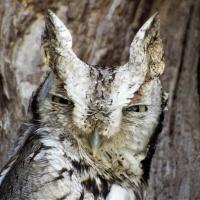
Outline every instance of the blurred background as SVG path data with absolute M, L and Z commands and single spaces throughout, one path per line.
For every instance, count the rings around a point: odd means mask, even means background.
M 0 0 L 0 169 L 4 164 L 12 152 L 13 144 L 17 137 L 17 130 L 26 118 L 27 114 L 29 99 L 42 80 L 49 67 L 44 65 L 40 40 L 44 25 L 44 16 L 47 9 L 54 11 L 70 29 L 73 36 L 73 49 L 81 59 L 90 64 L 97 64 L 109 66 L 118 65 L 128 62 L 129 46 L 135 34 L 142 24 L 153 14 L 158 10 L 161 21 L 161 34 L 164 44 L 166 65 L 166 69 L 162 79 L 164 90 L 169 92 L 169 105 L 165 117 L 163 130 L 159 138 L 155 155 L 152 162 L 149 184 L 149 199 L 172 200 L 200 200 L 200 194 L 200 0 L 59 0 L 55 1 L 51 0 Z

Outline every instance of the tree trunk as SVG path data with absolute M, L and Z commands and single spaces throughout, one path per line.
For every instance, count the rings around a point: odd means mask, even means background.
M 0 105 L 0 168 L 4 165 L 13 149 L 13 144 L 17 136 L 17 130 L 22 122 L 26 119 L 29 98 L 38 85 L 48 67 L 44 65 L 40 45 L 40 39 L 44 24 L 44 14 L 47 8 L 52 9 L 65 22 L 72 33 L 74 41 L 74 50 L 81 59 L 91 64 L 98 64 L 111 66 L 125 63 L 128 59 L 129 47 L 134 35 L 140 26 L 155 12 L 159 11 L 161 22 L 161 33 L 164 43 L 166 63 L 166 69 L 163 78 L 164 89 L 169 92 L 169 105 L 165 117 L 164 127 L 159 139 L 156 151 L 152 163 L 149 185 L 149 191 L 152 199 L 166 199 L 183 200 L 190 199 L 195 200 L 200 199 L 200 121 L 200 0 L 194 0 L 125 0 L 106 0 L 98 1 L 86 0 L 56 1 L 46 0 L 42 1 L 24 0 L 17 1 L 7 0 L 2 0 L 0 4 Z

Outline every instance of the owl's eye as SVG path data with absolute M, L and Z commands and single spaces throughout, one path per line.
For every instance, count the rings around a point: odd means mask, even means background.
M 149 108 L 145 105 L 133 105 L 135 106 L 131 106 L 125 109 L 125 111 L 134 112 L 146 112 L 148 109 Z
M 65 105 L 73 105 L 73 102 L 70 101 L 64 98 L 54 95 L 53 96 L 52 94 L 51 99 L 53 102 Z

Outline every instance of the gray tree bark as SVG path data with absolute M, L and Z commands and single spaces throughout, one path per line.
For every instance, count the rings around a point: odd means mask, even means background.
M 0 5 L 0 123 L 0 168 L 4 165 L 13 149 L 13 144 L 17 136 L 17 130 L 22 122 L 26 119 L 29 99 L 32 93 L 37 87 L 48 67 L 44 65 L 40 45 L 40 39 L 44 24 L 44 13 L 47 8 L 52 9 L 65 22 L 72 33 L 74 42 L 73 48 L 79 57 L 90 64 L 117 65 L 125 63 L 128 59 L 128 50 L 134 35 L 140 26 L 155 12 L 159 11 L 161 22 L 161 31 L 164 44 L 166 61 L 166 68 L 163 80 L 164 89 L 169 92 L 169 104 L 165 119 L 164 127 L 159 139 L 155 155 L 153 159 L 150 176 L 149 189 L 152 199 L 196 200 L 200 199 L 200 121 L 200 0 L 194 0 L 127 0 L 104 0 L 100 1 L 86 0 L 51 1 L 27 0 L 14 1 L 10 0 L 1 0 Z

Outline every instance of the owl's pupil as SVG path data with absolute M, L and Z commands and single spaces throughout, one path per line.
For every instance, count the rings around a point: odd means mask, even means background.
M 128 111 L 139 112 L 139 106 L 132 106 L 128 108 L 125 110 Z
M 126 111 L 133 112 L 146 112 L 148 109 L 146 105 L 133 105 L 135 106 L 131 106 L 125 109 Z

